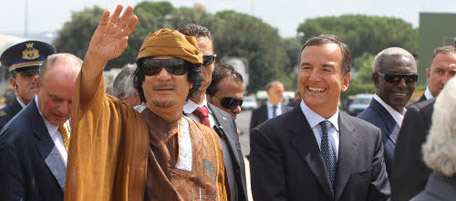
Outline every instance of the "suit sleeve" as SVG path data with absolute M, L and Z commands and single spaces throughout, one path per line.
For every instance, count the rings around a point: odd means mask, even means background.
M 2 147 L 0 150 L 0 200 L 25 200 L 24 178 L 22 174 L 22 169 L 18 158 L 16 152 L 14 148 L 8 147 Z
M 389 200 L 391 195 L 391 191 L 387 173 L 384 159 L 383 154 L 384 150 L 382 141 L 382 137 L 381 133 L 379 129 L 377 129 L 376 140 L 375 144 L 374 155 L 372 165 L 372 177 L 370 185 L 369 196 L 368 200 Z
M 421 147 L 425 140 L 429 127 L 422 114 L 418 111 L 417 107 L 412 106 L 408 109 L 403 121 L 396 144 L 394 161 L 393 165 L 392 186 L 392 198 L 396 201 L 404 201 L 410 199 L 424 189 L 428 176 L 431 172 L 429 168 L 426 167 L 422 159 Z
M 250 142 L 251 148 L 250 161 L 251 183 L 253 196 L 254 200 L 269 201 L 283 201 L 288 200 L 285 177 L 285 169 L 283 165 L 283 154 L 276 140 L 269 139 L 263 131 L 257 128 L 252 131 Z

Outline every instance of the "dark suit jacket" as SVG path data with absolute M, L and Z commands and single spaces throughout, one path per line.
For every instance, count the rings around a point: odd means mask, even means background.
M 427 180 L 432 171 L 424 164 L 422 158 L 421 145 L 425 142 L 432 120 L 433 107 L 435 99 L 419 102 L 412 105 L 407 109 L 396 144 L 395 157 L 393 166 L 394 170 L 392 177 L 392 197 L 394 201 L 407 201 L 424 189 Z
M 432 173 L 430 176 L 428 181 L 424 190 L 412 199 L 411 201 L 454 201 L 456 198 L 456 179 L 452 178 L 449 178 L 437 173 Z
M 246 180 L 245 175 L 245 166 L 242 152 L 237 131 L 237 127 L 235 122 L 232 116 L 224 111 L 209 103 L 208 102 L 208 107 L 211 111 L 215 119 L 217 126 L 214 130 L 217 132 L 220 137 L 225 138 L 225 141 L 228 141 L 230 154 L 233 163 L 233 167 L 238 191 L 238 200 L 243 201 L 247 200 Z
M 36 102 L 32 101 L 26 108 L 7 124 L 0 134 L 0 200 L 52 201 L 62 201 L 65 184 L 66 166 L 48 133 L 47 129 L 41 116 L 37 108 Z
M 262 123 L 267 120 L 268 120 L 268 118 L 267 103 L 263 104 L 258 108 L 252 111 L 250 122 L 250 126 L 249 131 L 251 132 L 254 128 Z M 281 106 L 282 114 L 283 114 L 293 109 L 293 108 L 286 105 L 282 103 Z
M 387 200 L 390 196 L 390 188 L 383 159 L 383 149 L 380 130 L 371 124 L 359 119 L 340 113 L 339 124 L 340 143 L 334 191 L 331 189 L 324 162 L 314 135 L 300 107 L 296 107 L 292 111 L 272 119 L 253 129 L 250 141 L 251 145 L 250 164 L 253 196 L 255 200 L 267 201 L 271 200 L 278 201 L 352 201 L 375 200 Z
M 16 98 L 13 102 L 8 105 L 4 107 L 0 110 L 0 130 L 18 113 L 22 110 L 22 107 Z
M 357 116 L 357 117 L 367 121 L 378 127 L 382 132 L 382 138 L 384 149 L 384 156 L 386 168 L 390 182 L 393 168 L 394 153 L 396 141 L 399 131 L 399 126 L 396 127 L 397 123 L 391 115 L 379 102 L 374 99 L 372 100 L 368 108 L 367 108 Z

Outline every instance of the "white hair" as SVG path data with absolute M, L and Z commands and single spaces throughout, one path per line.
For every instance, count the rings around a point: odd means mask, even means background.
M 113 82 L 113 96 L 114 96 L 120 99 L 121 95 L 125 98 L 133 96 L 136 91 L 134 87 L 134 73 L 137 67 L 136 64 L 127 64 L 116 77 Z
M 404 49 L 399 47 L 390 47 L 383 50 L 375 56 L 375 58 L 373 62 L 373 72 L 378 72 L 383 66 L 383 61 L 386 57 L 391 56 L 401 56 L 409 58 L 412 60 L 414 66 L 416 66 L 416 62 L 415 59 L 411 53 Z
M 427 165 L 430 168 L 451 178 L 456 172 L 456 77 L 449 80 L 437 98 L 434 107 L 434 111 L 432 117 L 432 125 L 427 140 L 422 147 L 424 161 Z

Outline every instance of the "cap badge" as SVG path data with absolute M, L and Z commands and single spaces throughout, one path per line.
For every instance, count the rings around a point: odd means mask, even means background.
M 23 54 L 22 58 L 28 60 L 32 60 L 40 57 L 38 49 L 33 48 L 34 43 L 27 43 L 26 46 L 27 48 L 21 53 Z

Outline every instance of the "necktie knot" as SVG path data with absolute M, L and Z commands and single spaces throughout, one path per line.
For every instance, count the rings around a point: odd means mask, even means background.
M 200 107 L 197 108 L 197 109 L 193 111 L 193 115 L 194 114 L 200 119 L 200 123 L 202 123 L 202 124 L 207 126 L 210 127 L 210 123 L 208 114 L 209 114 L 208 108 L 204 106 Z

